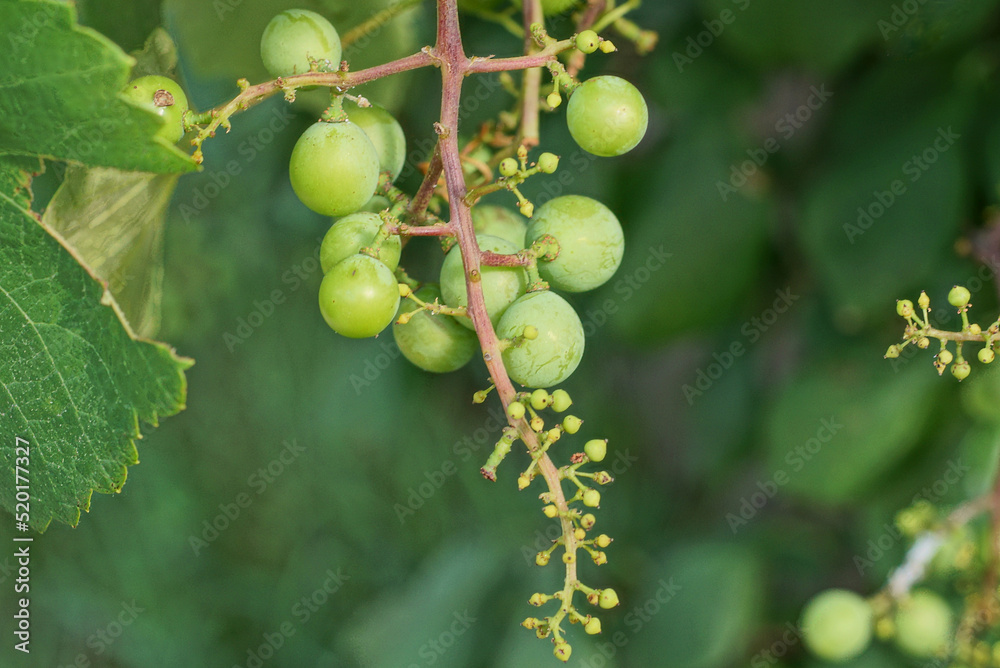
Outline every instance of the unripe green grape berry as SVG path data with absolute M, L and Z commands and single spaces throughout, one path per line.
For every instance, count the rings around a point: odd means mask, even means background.
M 540 171 L 547 174 L 552 174 L 558 169 L 559 159 L 557 155 L 547 152 L 540 154 L 537 164 Z
M 540 566 L 544 566 L 548 564 L 550 560 L 550 554 L 545 552 L 540 552 L 536 554 L 536 564 Z
M 948 300 L 951 305 L 957 308 L 961 308 L 967 305 L 971 299 L 971 295 L 968 289 L 962 286 L 955 285 L 950 291 L 948 295 Z
M 557 412 L 563 412 L 569 408 L 573 403 L 571 397 L 565 390 L 557 389 L 552 394 L 552 408 Z
M 551 199 L 540 207 L 528 226 L 526 241 L 527 246 L 547 234 L 555 238 L 559 245 L 558 257 L 550 261 L 538 260 L 539 274 L 555 288 L 571 292 L 579 292 L 591 290 L 607 282 L 620 266 L 624 251 L 624 235 L 618 219 L 605 205 L 591 198 L 577 195 L 568 195 Z
M 993 362 L 995 358 L 995 352 L 990 348 L 983 348 L 978 352 L 977 356 L 980 362 L 985 364 L 989 364 Z
M 519 402 L 512 402 L 507 409 L 508 416 L 514 420 L 520 420 L 524 418 L 526 411 L 525 406 Z
M 975 323 L 970 324 L 968 329 L 969 333 L 975 336 L 981 335 L 982 331 L 981 326 Z
M 554 504 L 549 504 L 543 508 L 543 513 L 549 518 L 555 518 L 558 514 L 558 509 Z
M 607 548 L 611 544 L 612 540 L 609 536 L 605 534 L 600 534 L 595 540 L 595 545 L 601 548 Z
M 357 254 L 344 260 L 330 270 L 324 277 L 319 290 L 319 301 L 321 313 L 329 326 L 339 334 L 352 338 L 365 338 L 377 335 L 391 323 L 399 306 L 399 289 L 393 273 L 381 262 L 367 255 Z
M 953 354 L 949 350 L 945 349 L 938 353 L 937 357 L 938 361 L 945 365 L 950 364 L 953 360 Z
M 524 293 L 527 287 L 527 277 L 522 267 L 481 266 L 480 271 L 482 288 L 487 312 L 495 328 L 501 317 L 510 305 Z M 440 273 L 440 283 L 444 302 L 451 307 L 467 306 L 468 302 L 466 282 L 460 247 L 456 245 L 445 258 Z M 519 249 L 506 240 L 488 235 L 476 235 L 480 249 L 505 254 L 516 253 Z M 470 318 L 462 318 L 458 321 L 469 329 L 474 328 Z M 521 336 L 523 327 L 512 336 Z
M 918 299 L 918 304 L 921 309 L 925 309 L 929 308 L 930 302 L 929 298 L 925 291 L 922 291 Z
M 575 43 L 577 49 L 586 54 L 591 54 L 597 51 L 600 40 L 598 35 L 595 31 L 587 29 L 581 32 L 576 36 Z
M 546 102 L 551 109 L 555 109 L 559 107 L 562 103 L 562 99 L 561 95 L 557 92 L 554 91 L 546 96 Z
M 551 443 L 557 442 L 561 438 L 562 432 L 561 428 L 556 427 L 551 429 L 546 432 L 545 436 L 545 440 Z
M 553 652 L 555 657 L 561 661 L 566 662 L 569 660 L 572 653 L 572 648 L 568 643 L 560 642 L 555 645 Z
M 368 212 L 357 212 L 338 219 L 327 232 L 321 243 L 320 260 L 323 272 L 327 272 L 344 259 L 360 252 L 361 248 L 372 247 L 383 223 L 379 215 Z M 393 235 L 385 239 L 380 246 L 377 258 L 393 271 L 397 268 L 401 252 L 401 241 L 398 235 Z
M 914 315 L 914 310 L 912 301 L 908 300 L 897 300 L 897 314 L 902 317 L 906 317 Z
M 408 299 L 401 306 L 400 313 L 414 313 L 406 324 L 393 323 L 394 340 L 405 357 L 417 367 L 433 373 L 447 373 L 465 366 L 475 355 L 479 347 L 475 333 L 460 325 L 455 318 L 442 314 L 434 314 L 426 310 L 419 310 L 416 303 Z M 419 289 L 414 295 L 423 301 L 430 303 L 441 296 L 437 286 L 428 285 Z M 480 395 L 483 401 L 487 398 L 485 392 Z
M 968 377 L 971 371 L 971 367 L 968 362 L 963 360 L 964 361 L 959 362 L 952 366 L 951 371 L 955 378 L 960 381 Z
M 595 489 L 588 489 L 583 493 L 582 500 L 584 505 L 588 507 L 599 507 L 601 496 L 599 491 Z
M 562 383 L 573 373 L 582 358 L 585 345 L 583 328 L 578 315 L 563 298 L 549 291 L 541 291 L 524 295 L 507 308 L 497 326 L 497 335 L 502 338 L 512 338 L 522 331 L 527 324 L 538 328 L 539 335 L 535 340 L 523 341 L 520 345 L 507 347 L 502 353 L 503 359 L 510 376 L 514 381 L 524 386 L 544 388 Z
M 930 339 L 927 337 L 922 337 L 918 339 L 916 344 L 918 348 L 923 349 L 927 349 L 930 344 Z
M 902 650 L 915 657 L 930 657 L 946 651 L 949 647 L 952 635 L 952 612 L 950 606 L 938 595 L 927 590 L 917 590 L 912 592 L 908 599 L 901 601 L 895 615 L 896 633 L 896 643 Z
M 592 555 L 592 559 L 597 566 L 608 564 L 607 563 L 608 561 L 606 553 L 602 551 L 598 551 Z
M 519 169 L 518 161 L 513 158 L 504 158 L 499 165 L 499 171 L 502 177 L 511 177 L 518 173 Z
M 581 84 L 573 91 L 567 106 L 567 123 L 571 136 L 581 148 L 595 155 L 606 157 L 622 155 L 636 146 L 644 136 L 648 125 L 648 111 L 646 103 L 638 89 L 626 80 L 613 76 L 605 75 L 589 79 Z
M 585 444 L 584 451 L 588 458 L 593 462 L 600 462 L 605 459 L 607 450 L 607 441 L 603 439 L 592 439 Z
M 619 605 L 619 598 L 616 592 L 612 589 L 608 588 L 601 591 L 599 595 L 599 606 L 604 609 L 610 609 Z
M 574 553 L 564 552 L 562 556 L 562 561 L 566 564 L 571 564 L 576 562 L 576 557 Z
M 577 527 L 574 531 L 574 537 L 579 541 L 584 540 L 586 536 L 586 532 L 581 528 Z
M 900 348 L 897 344 L 892 344 L 887 350 L 883 358 L 891 359 L 898 358 L 900 353 Z
M 501 238 L 511 243 L 519 249 L 523 249 L 525 245 L 525 237 L 527 226 L 522 216 L 504 207 L 485 204 L 478 204 L 471 208 L 471 213 L 474 229 L 477 234 L 483 234 Z
M 551 402 L 551 398 L 548 392 L 543 389 L 537 389 L 532 392 L 530 396 L 530 402 L 532 407 L 536 410 L 541 410 L 547 408 Z
M 544 423 L 541 417 L 535 416 L 529 421 L 529 425 L 532 430 L 536 432 L 540 432 L 544 427 Z
M 596 635 L 600 634 L 602 630 L 601 621 L 595 617 L 591 617 L 584 625 L 584 629 L 586 634 L 591 635 Z
M 873 619 L 872 607 L 861 597 L 852 591 L 832 589 L 821 593 L 808 603 L 803 613 L 801 625 L 806 647 L 819 658 L 834 662 L 844 662 L 861 654 L 867 647 L 871 640 Z
M 362 107 L 348 100 L 343 106 L 349 120 L 359 126 L 367 135 L 378 153 L 381 171 L 389 173 L 392 181 L 396 180 L 403 168 L 406 156 L 406 140 L 401 126 L 389 111 L 377 105 Z
M 379 172 L 379 159 L 375 147 L 361 128 L 349 121 L 337 122 L 317 122 L 305 131 L 296 143 L 291 156 L 289 174 L 294 191 L 301 201 L 312 210 L 327 216 L 343 216 L 357 211 L 371 199 L 377 185 Z
M 567 434 L 574 434 L 578 432 L 583 421 L 579 418 L 572 415 L 567 415 L 562 422 L 562 427 Z
M 332 69 L 339 68 L 342 52 L 340 37 L 333 25 L 323 16 L 312 11 L 301 9 L 288 9 L 274 16 L 266 27 L 261 38 L 261 57 L 267 71 L 274 78 L 303 74 L 311 70 L 310 58 L 316 61 L 328 61 Z
M 527 340 L 533 340 L 537 338 L 538 334 L 538 330 L 534 326 L 528 325 L 527 327 L 526 325 L 522 334 L 523 338 Z
M 178 83 L 166 77 L 153 75 L 148 75 L 136 79 L 130 82 L 123 93 L 126 99 L 154 112 L 163 119 L 164 125 L 157 131 L 157 135 L 172 143 L 179 141 L 184 134 L 183 115 L 189 109 L 186 95 Z
M 580 522 L 580 526 L 585 530 L 590 530 L 596 523 L 596 519 L 593 514 L 587 513 L 581 517 Z
M 605 39 L 600 42 L 599 47 L 602 53 L 608 54 L 617 51 L 617 48 L 611 40 Z

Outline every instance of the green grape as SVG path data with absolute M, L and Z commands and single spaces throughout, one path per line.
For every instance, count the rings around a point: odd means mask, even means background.
M 510 241 L 518 250 L 526 248 L 525 239 L 527 227 L 523 217 L 507 208 L 494 205 L 478 204 L 471 209 L 472 220 L 476 233 L 489 235 Z
M 956 285 L 949 291 L 948 300 L 952 306 L 960 308 L 966 306 L 972 297 L 969 290 L 963 286 L 958 286 Z
M 508 306 L 526 292 L 527 280 L 523 267 L 511 267 L 481 266 L 481 283 L 487 312 L 495 328 Z M 443 300 L 448 305 L 454 307 L 467 306 L 467 296 L 464 270 L 460 248 L 456 245 L 445 258 L 440 273 L 440 282 Z M 507 240 L 488 235 L 477 235 L 477 240 L 481 250 L 507 254 L 520 250 Z M 473 326 L 469 318 L 459 318 L 458 322 L 472 330 Z
M 324 277 L 319 290 L 319 303 L 321 312 L 328 325 L 339 334 L 352 338 L 365 338 L 375 336 L 385 329 L 394 319 L 400 300 L 399 288 L 392 271 L 381 262 L 367 255 L 358 254 L 349 257 L 332 268 Z
M 584 82 L 573 91 L 567 107 L 567 122 L 570 133 L 579 146 L 592 154 L 605 157 L 622 155 L 636 146 L 645 134 L 648 123 L 648 109 L 641 93 L 629 82 L 618 77 L 605 75 L 592 78 Z
M 584 53 L 589 54 L 596 52 L 598 50 L 599 42 L 599 36 L 594 30 L 584 30 L 578 34 L 575 40 L 576 47 Z
M 362 107 L 351 101 L 346 101 L 343 106 L 349 120 L 359 126 L 367 135 L 378 153 L 381 171 L 389 172 L 392 181 L 396 180 L 402 170 L 406 156 L 406 143 L 405 136 L 401 127 L 391 113 L 379 106 Z
M 334 223 L 323 238 L 320 253 L 320 261 L 324 273 L 328 272 L 338 263 L 350 256 L 359 253 L 362 248 L 371 247 L 378 234 L 383 222 L 378 214 L 366 212 L 358 212 L 342 217 Z M 397 268 L 401 252 L 401 241 L 398 235 L 391 235 L 381 244 L 377 258 L 393 271 Z
M 179 141 L 184 134 L 183 115 L 188 109 L 188 100 L 183 90 L 178 83 L 166 77 L 153 75 L 148 75 L 136 79 L 129 83 L 124 92 L 127 99 L 157 113 L 164 120 L 164 125 L 158 130 L 157 134 L 172 143 Z
M 584 451 L 588 458 L 593 462 L 600 462 L 605 459 L 607 451 L 607 441 L 604 439 L 592 439 L 585 444 Z
M 873 625 L 873 613 L 871 607 L 862 597 L 851 591 L 839 589 L 832 589 L 820 593 L 808 603 L 803 613 L 801 624 L 805 644 L 810 651 L 818 657 L 833 662 L 844 662 L 861 654 L 867 647 L 871 640 Z
M 900 601 L 895 617 L 896 633 L 896 643 L 904 651 L 916 657 L 930 657 L 947 650 L 952 636 L 952 612 L 950 607 L 939 595 L 927 590 L 915 590 L 907 599 Z
M 541 276 L 555 288 L 571 292 L 587 291 L 602 285 L 612 277 L 620 265 L 624 250 L 624 236 L 619 221 L 611 211 L 598 201 L 584 196 L 570 195 L 550 199 L 537 210 L 528 227 L 526 242 L 528 246 L 544 235 L 549 234 L 558 241 L 560 248 L 558 257 L 551 261 L 539 260 L 538 269 Z
M 310 57 L 316 61 L 329 61 L 330 70 L 339 68 L 342 52 L 340 37 L 333 25 L 323 16 L 315 12 L 302 9 L 288 9 L 274 16 L 267 25 L 261 37 L 261 56 L 265 67 L 272 77 L 276 78 L 308 73 L 311 69 Z
M 506 368 L 511 378 L 522 385 L 538 388 L 547 388 L 565 381 L 577 367 L 583 356 L 585 340 L 581 321 L 571 305 L 558 295 L 547 290 L 526 294 L 510 305 L 497 325 L 497 335 L 501 338 L 510 339 L 519 335 L 528 324 L 536 327 L 540 335 L 532 340 L 523 340 L 520 345 L 508 347 L 502 354 Z
M 371 199 L 377 185 L 379 172 L 379 159 L 375 147 L 361 128 L 349 121 L 337 122 L 318 122 L 309 127 L 296 142 L 291 156 L 289 172 L 293 189 L 301 201 L 312 210 L 327 216 L 342 216 L 357 211 Z
M 434 315 L 425 309 L 414 315 L 406 324 L 393 323 L 393 334 L 396 342 L 404 356 L 416 366 L 429 372 L 444 373 L 459 369 L 470 361 L 478 348 L 478 340 L 474 332 L 458 324 L 455 318 L 445 315 Z M 427 285 L 416 291 L 415 296 L 429 303 L 440 297 L 440 291 L 437 286 Z M 401 305 L 400 313 L 415 311 L 417 304 L 407 298 Z

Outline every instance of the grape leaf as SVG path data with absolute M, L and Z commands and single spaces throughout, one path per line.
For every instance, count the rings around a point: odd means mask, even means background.
M 126 480 L 127 466 L 138 462 L 134 440 L 141 437 L 138 420 L 155 426 L 160 416 L 173 415 L 184 407 L 186 392 L 184 370 L 192 364 L 162 344 L 137 339 L 121 318 L 118 307 L 105 288 L 54 235 L 8 192 L 0 192 L 0 470 L 7 481 L 14 481 L 16 438 L 29 442 L 30 525 L 42 532 L 53 518 L 75 526 L 81 509 L 88 510 L 92 492 L 118 492 Z M 7 156 L 0 156 L 0 185 L 23 181 L 25 169 Z M 0 485 L 0 505 L 14 511 L 14 485 Z
M 153 112 L 132 105 L 119 96 L 127 82 L 134 60 L 108 39 L 95 31 L 77 25 L 73 4 L 48 0 L 0 0 L 0 25 L 5 26 L 5 38 L 0 51 L 0 152 L 62 160 L 83 164 L 159 173 L 181 173 L 198 168 L 192 159 L 155 133 L 164 121 Z

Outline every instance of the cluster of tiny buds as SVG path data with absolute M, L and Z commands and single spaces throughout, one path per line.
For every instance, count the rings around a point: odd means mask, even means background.
M 534 205 L 522 194 L 518 188 L 527 178 L 539 173 L 552 174 L 556 172 L 559 166 L 559 156 L 549 152 L 542 152 L 534 164 L 530 164 L 528 160 L 528 149 L 522 145 L 517 150 L 516 157 L 507 157 L 500 162 L 498 170 L 502 179 L 498 183 L 511 192 L 517 197 L 517 206 L 524 217 L 532 218 Z M 473 191 L 469 196 L 475 196 L 477 191 Z
M 953 286 L 948 295 L 948 302 L 955 308 L 962 319 L 962 329 L 958 332 L 941 331 L 932 327 L 929 319 L 930 299 L 923 291 L 915 304 L 910 300 L 897 300 L 897 314 L 907 320 L 903 343 L 889 346 L 884 357 L 890 359 L 898 358 L 906 346 L 912 344 L 921 349 L 927 349 L 935 338 L 939 340 L 940 348 L 934 359 L 934 365 L 940 376 L 950 364 L 952 375 L 960 381 L 968 377 L 972 368 L 963 355 L 963 342 L 980 342 L 985 345 L 977 352 L 977 359 L 984 364 L 991 364 L 995 358 L 994 346 L 1000 337 L 1000 319 L 984 331 L 977 323 L 970 323 L 968 317 L 971 295 L 970 291 L 962 286 Z M 956 341 L 956 350 L 954 355 L 948 348 L 949 341 Z M 921 309 L 922 317 L 915 309 Z
M 603 631 L 600 619 L 592 615 L 582 615 L 573 606 L 569 606 L 568 613 L 557 618 L 549 617 L 544 618 L 528 617 L 520 624 L 526 628 L 535 631 L 538 638 L 545 638 L 552 634 L 554 645 L 554 655 L 563 662 L 569 661 L 572 651 L 571 646 L 563 639 L 559 623 L 563 616 L 568 616 L 571 624 L 580 623 L 587 635 L 597 635 Z M 602 609 L 611 609 L 619 605 L 619 597 L 613 589 L 594 590 L 579 584 L 578 588 L 584 592 L 589 603 Z M 537 608 L 552 600 L 563 600 L 565 594 L 561 591 L 550 595 L 539 593 L 533 594 L 528 602 Z

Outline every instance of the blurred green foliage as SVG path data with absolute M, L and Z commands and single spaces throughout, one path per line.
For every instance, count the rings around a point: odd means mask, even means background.
M 947 507 L 988 489 L 997 465 L 1000 373 L 977 364 L 963 386 L 934 372 L 930 350 L 889 362 L 881 355 L 902 333 L 893 300 L 929 291 L 936 314 L 954 326 L 944 295 L 957 282 L 973 290 L 973 318 L 985 325 L 997 314 L 994 266 L 977 264 L 968 250 L 997 258 L 978 231 L 995 220 L 1000 166 L 998 2 L 983 0 L 926 0 L 912 16 L 891 1 L 687 0 L 645 3 L 633 18 L 662 37 L 655 53 L 639 58 L 619 35 L 616 57 L 590 57 L 585 74 L 618 73 L 637 83 L 651 105 L 650 132 L 627 158 L 593 160 L 571 144 L 561 112 L 542 118 L 543 149 L 560 154 L 568 182 L 533 178 L 524 191 L 537 202 L 564 192 L 597 196 L 619 214 L 626 232 L 626 260 L 617 277 L 595 293 L 571 297 L 588 329 L 587 356 L 566 386 L 584 423 L 581 438 L 609 437 L 616 483 L 605 490 L 597 527 L 615 537 L 606 567 L 581 566 L 585 582 L 618 589 L 623 607 L 605 614 L 600 638 L 573 634 L 573 666 L 814 666 L 795 631 L 802 604 L 823 587 L 844 586 L 866 594 L 878 589 L 907 546 L 898 539 L 866 569 L 855 566 L 895 515 L 960 461 L 974 471 L 928 500 Z M 561 569 L 528 563 L 551 537 L 534 495 L 516 493 L 516 472 L 528 457 L 513 454 L 492 486 L 477 474 L 500 430 L 494 409 L 468 401 L 486 381 L 481 363 L 443 378 L 420 372 L 398 357 L 388 334 L 371 341 L 342 340 L 325 326 L 316 307 L 318 243 L 329 223 L 301 206 L 288 186 L 287 161 L 294 141 L 323 105 L 321 96 L 302 95 L 292 107 L 273 99 L 234 119 L 233 130 L 206 143 L 204 171 L 180 179 L 167 220 L 162 338 L 193 359 L 187 410 L 147 436 L 121 495 L 97 498 L 76 531 L 57 526 L 36 541 L 32 576 L 35 629 L 31 666 L 248 666 L 391 666 L 552 666 L 551 646 L 520 627 L 531 592 L 556 589 Z M 165 0 L 161 20 L 178 43 L 181 76 L 195 108 L 206 109 L 234 94 L 236 78 L 263 79 L 256 39 L 271 14 L 297 3 L 280 0 Z M 440 85 L 433 70 L 382 81 L 365 93 L 399 114 L 412 152 L 401 183 L 412 191 L 431 144 Z M 432 5 L 426 2 L 348 53 L 353 69 L 404 54 L 433 39 Z M 82 18 L 131 49 L 156 22 L 138 9 L 114 23 L 117 1 L 80 1 Z M 492 76 L 468 81 L 461 128 L 467 133 L 511 103 Z M 514 55 L 520 42 L 494 25 L 470 17 L 465 25 L 469 52 Z M 301 2 L 348 29 L 387 3 Z M 877 644 L 849 666 L 867 668 L 912 665 L 894 650 Z M 431 241 L 418 240 L 413 274 L 433 279 L 439 259 Z M 553 35 L 571 34 L 572 24 L 564 17 L 551 23 Z M 4 589 L 11 583 L 10 560 L 0 556 Z

